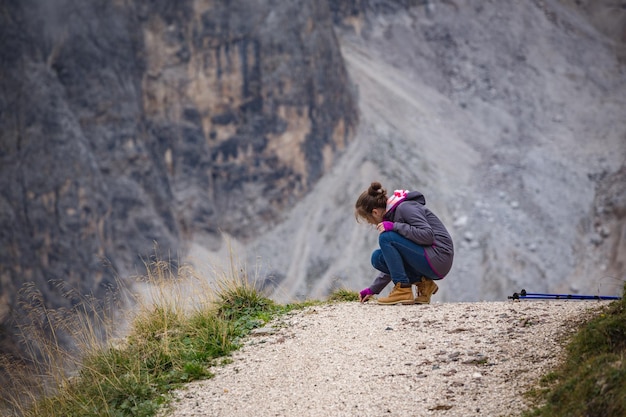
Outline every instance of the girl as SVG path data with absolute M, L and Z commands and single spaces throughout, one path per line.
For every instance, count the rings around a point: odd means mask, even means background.
M 387 297 L 378 298 L 378 304 L 428 304 L 432 294 L 436 294 L 438 287 L 434 281 L 444 278 L 451 269 L 454 255 L 453 242 L 446 228 L 435 214 L 425 207 L 425 197 L 419 191 L 396 190 L 392 196 L 387 197 L 386 191 L 379 182 L 372 182 L 369 188 L 360 195 L 355 205 L 355 216 L 358 222 L 362 219 L 369 223 L 374 224 L 379 232 L 379 248 L 372 253 L 371 260 L 373 267 L 381 272 L 370 286 L 359 293 L 361 302 L 366 302 L 373 294 L 379 294 L 391 280 L 394 284 L 394 288 Z M 417 285 L 417 298 L 413 297 L 412 284 Z

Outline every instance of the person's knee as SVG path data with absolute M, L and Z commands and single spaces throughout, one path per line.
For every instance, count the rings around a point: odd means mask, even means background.
M 382 257 L 382 251 L 379 249 L 377 249 L 373 251 L 371 257 L 371 264 L 375 267 L 380 264 L 380 261 Z
M 382 246 L 389 243 L 389 242 L 393 241 L 394 236 L 395 232 L 391 231 L 387 231 L 379 234 L 379 239 L 378 237 L 379 242 L 379 246 Z

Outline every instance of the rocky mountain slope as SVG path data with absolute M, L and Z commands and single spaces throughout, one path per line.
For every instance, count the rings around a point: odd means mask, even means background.
M 620 55 L 623 51 L 624 9 L 614 9 L 609 23 L 621 25 L 621 36 L 610 37 L 600 29 L 608 22 L 589 19 L 585 8 L 556 1 L 517 3 L 430 2 L 412 7 L 372 8 L 344 19 L 338 32 L 342 52 L 351 80 L 356 83 L 361 117 L 356 140 L 333 168 L 280 226 L 261 237 L 251 250 L 278 283 L 273 295 L 280 299 L 324 295 L 331 287 L 344 285 L 357 290 L 369 284 L 374 275 L 369 264 L 369 254 L 376 246 L 376 233 L 353 220 L 352 209 L 357 196 L 373 180 L 380 180 L 389 188 L 421 189 L 430 205 L 449 227 L 456 243 L 456 260 L 452 271 L 441 285 L 440 301 L 500 300 L 524 287 L 535 292 L 567 292 L 619 294 L 625 276 L 626 150 L 626 77 Z
M 104 299 L 120 279 L 145 272 L 144 261 L 150 259 L 156 242 L 163 257 L 184 255 L 190 239 L 197 237 L 207 248 L 219 248 L 222 231 L 247 239 L 280 217 L 281 213 L 306 194 L 352 137 L 358 119 L 357 108 L 333 28 L 332 16 L 326 1 L 295 1 L 286 6 L 272 1 L 186 1 L 178 2 L 138 0 L 127 2 L 60 0 L 9 1 L 0 4 L 0 33 L 2 65 L 0 77 L 0 323 L 7 323 L 21 313 L 19 292 L 24 283 L 31 283 L 47 307 L 73 307 L 79 302 L 68 289 Z M 10 339 L 11 327 L 0 326 L 0 339 Z
M 536 1 L 523 3 L 453 1 L 355 0 L 241 1 L 148 1 L 9 0 L 0 5 L 0 228 L 0 321 L 5 324 L 19 313 L 19 289 L 28 281 L 42 294 L 43 303 L 51 307 L 76 305 L 67 286 L 103 299 L 118 279 L 144 272 L 143 261 L 151 257 L 155 241 L 164 255 L 191 261 L 202 270 L 229 258 L 228 240 L 278 300 L 325 295 L 334 285 L 360 289 L 373 278 L 368 255 L 376 245 L 376 233 L 354 221 L 352 208 L 357 195 L 373 180 L 381 180 L 387 188 L 421 189 L 430 205 L 448 225 L 456 242 L 457 256 L 453 271 L 442 284 L 439 301 L 498 299 L 523 287 L 538 291 L 618 292 L 625 273 L 626 79 L 623 63 L 624 8 L 611 2 Z M 0 339 L 10 339 L 11 326 L 1 326 Z

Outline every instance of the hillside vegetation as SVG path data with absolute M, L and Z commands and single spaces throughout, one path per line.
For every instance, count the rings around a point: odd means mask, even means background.
M 42 378 L 29 378 L 33 373 L 21 373 L 18 364 L 4 364 L 12 367 L 11 390 L 4 391 L 3 405 L 6 416 L 153 416 L 171 400 L 170 392 L 188 382 L 212 377 L 211 368 L 229 362 L 229 354 L 240 347 L 242 340 L 252 329 L 262 326 L 280 314 L 321 302 L 311 301 L 295 304 L 279 305 L 264 296 L 244 269 L 231 264 L 231 270 L 222 274 L 215 287 L 210 287 L 189 268 L 183 267 L 174 272 L 168 263 L 159 261 L 148 265 L 146 279 L 150 297 L 144 297 L 135 312 L 126 338 L 101 343 L 98 334 L 105 328 L 111 329 L 111 322 L 103 318 L 95 324 L 86 318 L 76 325 L 61 322 L 58 329 L 48 329 L 54 334 L 71 331 L 77 350 L 70 352 L 43 339 L 30 342 L 30 357 Z M 618 417 L 626 412 L 626 367 L 623 360 L 626 349 L 626 301 L 622 299 L 613 303 L 579 330 L 568 346 L 568 356 L 562 367 L 543 377 L 541 388 L 529 394 L 546 404 L 526 415 L 531 416 L 605 415 Z M 357 298 L 357 293 L 341 288 L 335 291 L 326 302 L 354 302 Z M 39 314 L 54 317 L 55 312 L 40 309 Z M 33 334 L 31 326 L 22 330 Z M 190 292 L 190 280 L 195 289 Z
M 559 369 L 545 376 L 541 382 L 544 390 L 530 394 L 546 401 L 545 405 L 526 415 L 547 417 L 560 416 L 626 416 L 626 364 L 624 360 L 626 355 L 626 301 L 622 295 L 622 299 L 613 303 L 602 313 L 591 320 L 579 330 L 567 347 L 568 357 Z
M 56 323 L 57 328 L 45 329 L 38 320 L 20 328 L 28 347 L 29 368 L 5 355 L 0 363 L 11 376 L 10 389 L 3 391 L 2 403 L 4 415 L 81 417 L 92 416 L 153 416 L 168 400 L 168 392 L 184 383 L 212 376 L 211 368 L 227 360 L 229 353 L 238 348 L 241 340 L 252 329 L 263 325 L 277 315 L 308 304 L 278 305 L 262 295 L 243 270 L 233 267 L 229 274 L 224 274 L 212 288 L 203 282 L 187 267 L 178 268 L 176 274 L 169 263 L 158 261 L 148 265 L 148 272 L 144 279 L 148 294 L 133 296 L 132 302 L 138 306 L 133 309 L 130 328 L 125 338 L 114 339 L 114 328 L 119 325 L 119 317 L 104 317 L 102 312 L 95 312 L 87 299 L 81 306 L 82 314 L 70 315 L 68 320 L 62 320 L 63 312 L 32 307 L 32 317 L 41 316 L 45 322 Z M 56 335 L 69 334 L 73 343 L 62 342 Z M 190 292 L 189 283 L 200 285 Z M 31 298 L 39 295 L 32 289 Z M 103 333 L 108 341 L 103 343 Z

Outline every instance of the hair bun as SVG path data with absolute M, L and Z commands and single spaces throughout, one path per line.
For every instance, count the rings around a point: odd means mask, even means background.
M 380 195 L 383 195 L 387 192 L 382 188 L 382 184 L 379 182 L 372 182 L 368 190 L 368 194 L 372 196 L 376 197 Z

